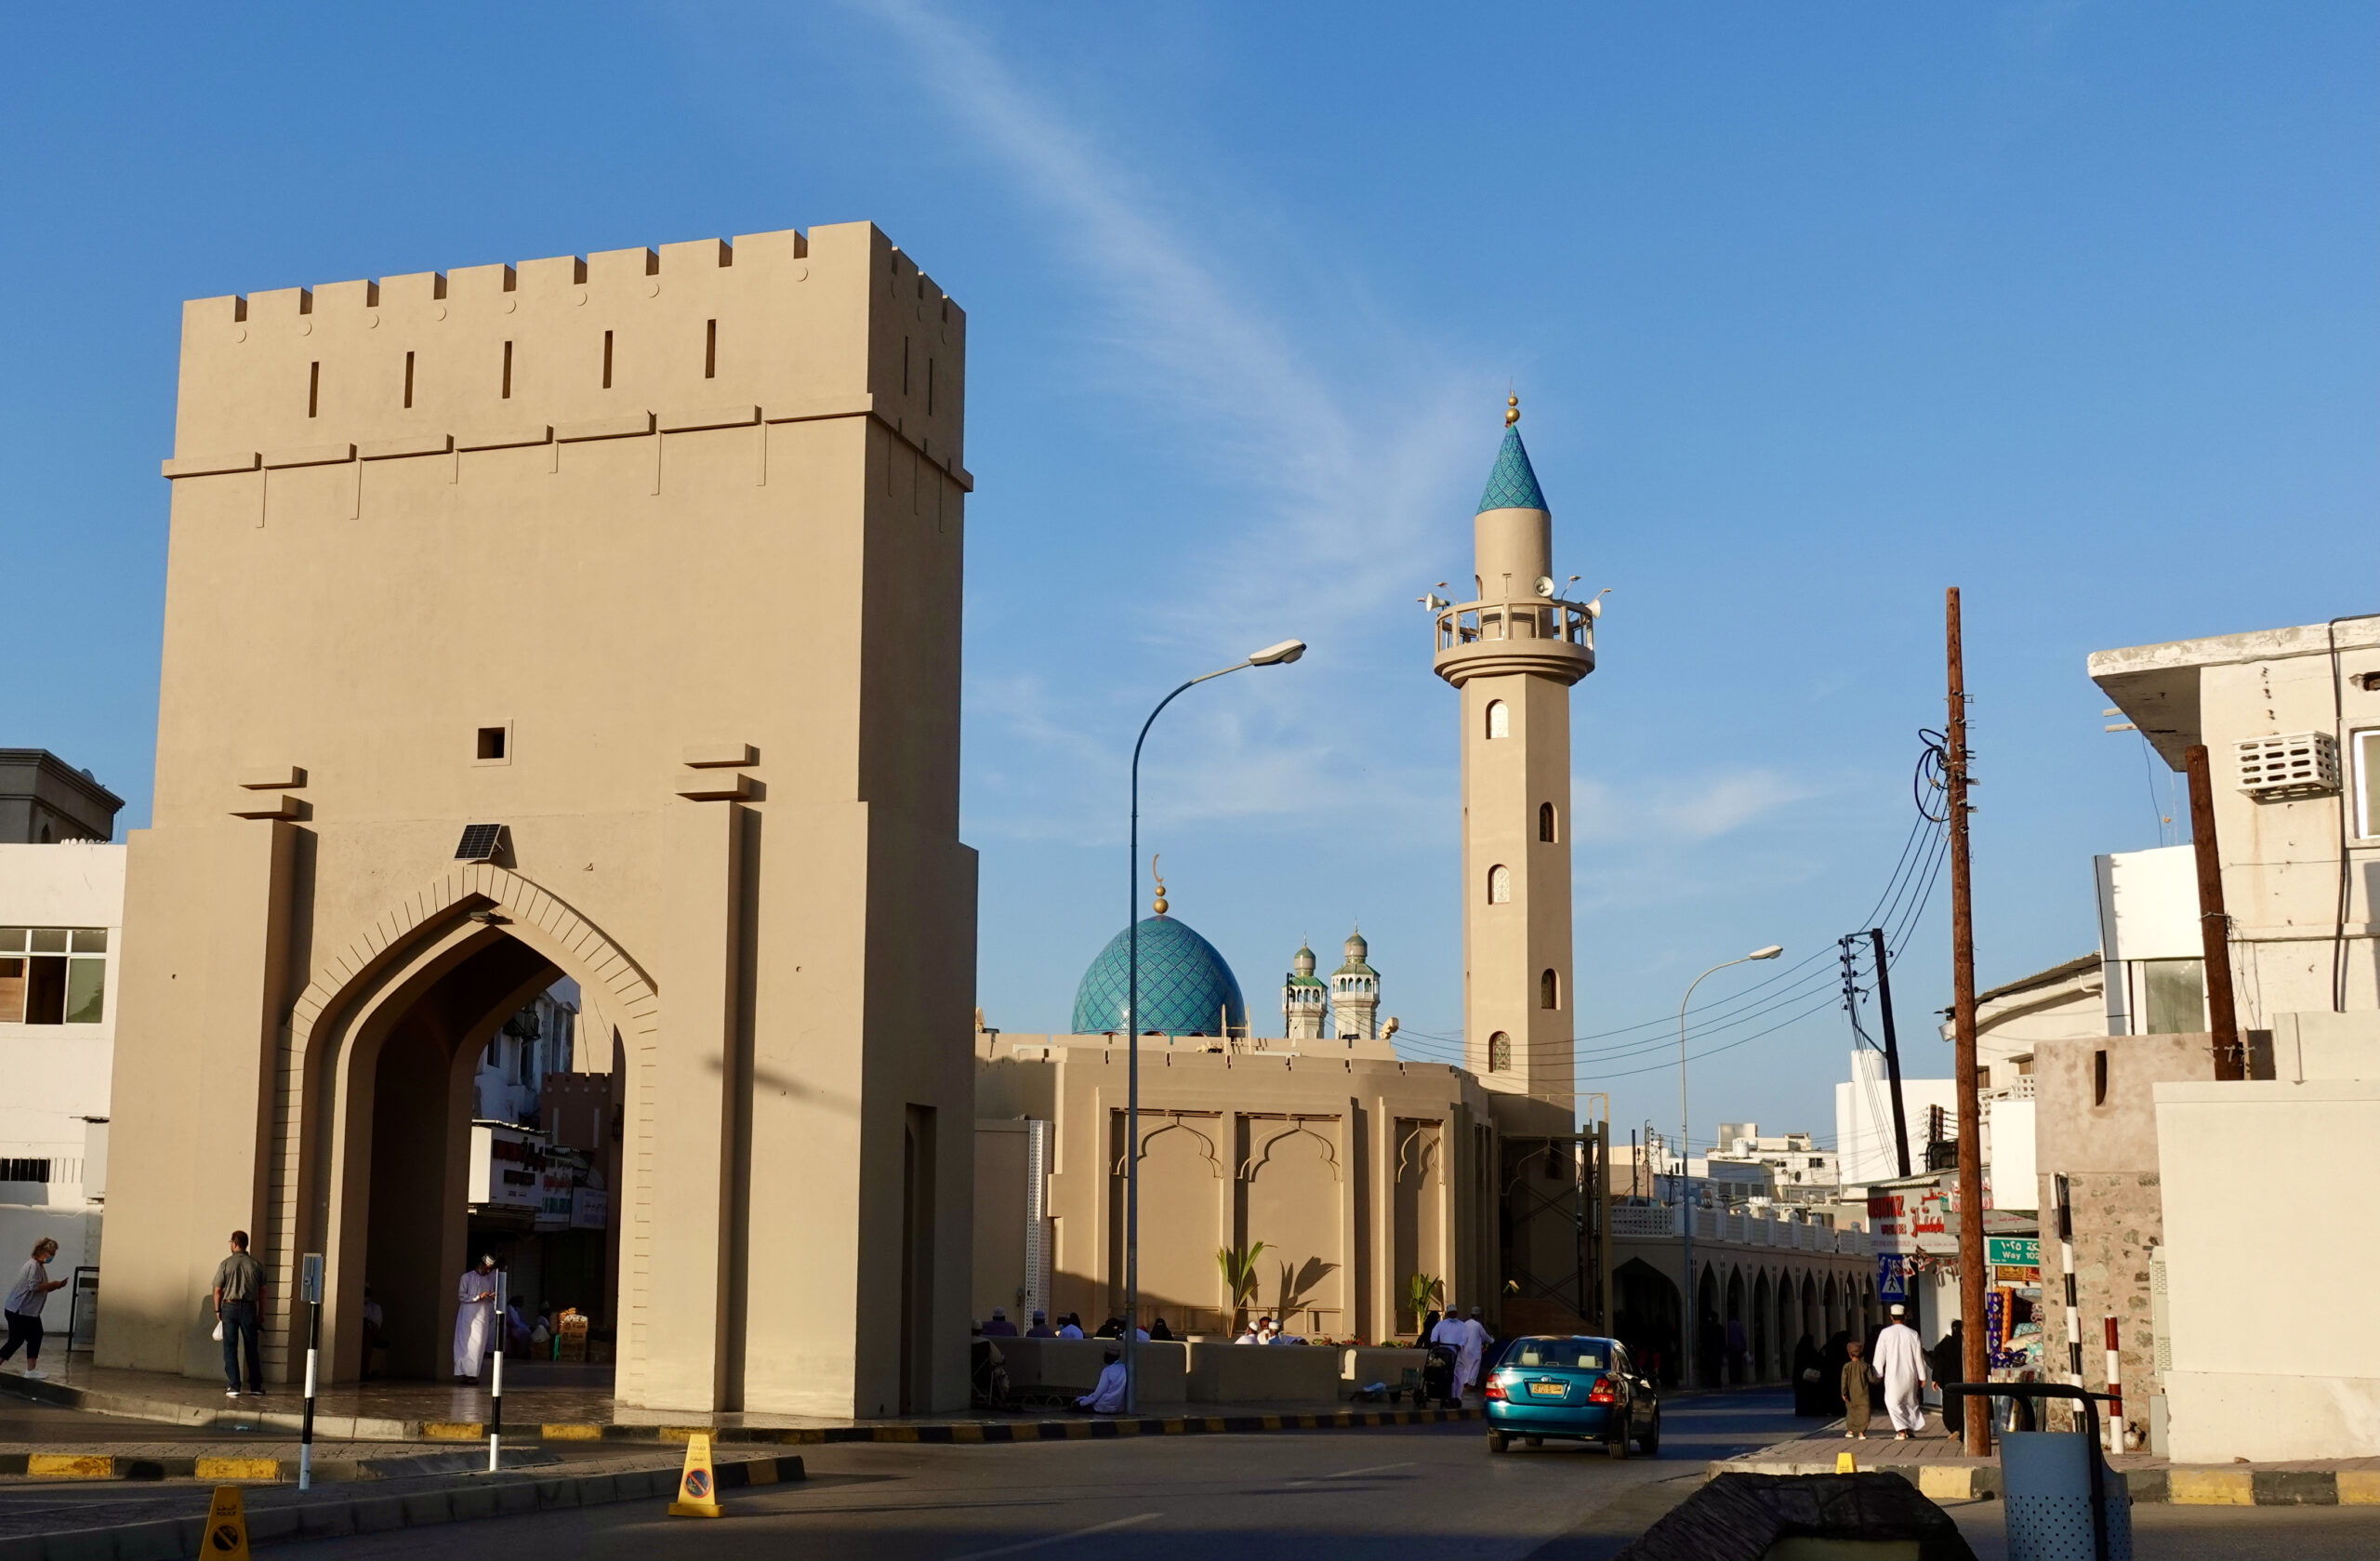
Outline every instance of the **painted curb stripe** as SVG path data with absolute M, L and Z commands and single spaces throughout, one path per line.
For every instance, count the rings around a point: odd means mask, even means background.
M 2132 1503 L 2243 1506 L 2380 1505 L 2380 1471 L 2257 1469 L 2245 1466 L 2167 1466 L 2132 1469 L 2121 1472 Z M 1941 1463 L 1881 1462 L 1860 1463 L 1859 1473 L 1893 1473 L 1916 1484 L 1922 1493 L 1935 1500 L 1968 1500 L 2000 1494 L 2000 1471 L 1996 1464 Z M 1804 1475 L 1836 1473 L 1831 1464 L 1761 1459 L 1754 1456 L 1706 1464 L 1705 1478 L 1726 1473 Z
M 111 1455 L 34 1453 L 27 1456 L 26 1475 L 31 1477 L 82 1479 L 109 1479 L 114 1475 L 114 1458 Z
M 202 1479 L 238 1481 L 271 1481 L 280 1479 L 283 1466 L 279 1460 L 266 1458 L 201 1457 L 194 1461 L 193 1476 Z
M 2251 1506 L 2256 1504 L 2254 1483 L 2249 1469 L 2174 1468 L 2168 1472 L 2168 1500 L 2175 1504 Z
M 1209 1434 L 1244 1435 L 1284 1430 L 1321 1430 L 1443 1423 L 1481 1419 L 1481 1411 L 1467 1409 L 1252 1414 L 1249 1415 L 788 1428 L 722 1427 L 709 1432 L 718 1446 L 765 1444 L 790 1446 L 851 1443 L 982 1444 Z M 295 1481 L 295 1462 L 264 1458 L 210 1457 L 192 1461 L 133 1459 L 108 1453 L 50 1453 L 0 1455 L 0 1475 L 21 1473 L 29 1477 L 132 1480 L 186 1477 L 253 1482 Z M 547 1422 L 523 1428 L 523 1440 L 682 1443 L 706 1428 L 581 1422 Z M 483 1422 L 424 1422 L 417 1427 L 420 1440 L 478 1443 L 487 1435 Z M 2366 1482 L 2366 1502 L 2380 1501 L 2380 1476 Z M 782 1461 L 798 1467 L 799 1457 Z

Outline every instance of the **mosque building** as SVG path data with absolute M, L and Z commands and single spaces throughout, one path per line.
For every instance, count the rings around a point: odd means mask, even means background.
M 1575 1161 L 1568 851 L 1568 688 L 1593 668 L 1592 606 L 1559 600 L 1552 575 L 1550 517 L 1518 432 L 1516 401 L 1474 525 L 1476 599 L 1461 604 L 1427 598 L 1436 634 L 1431 668 L 1459 692 L 1462 787 L 1465 1060 L 1461 1065 L 1399 1059 L 1367 941 L 1354 930 L 1328 978 L 1311 946 L 1300 946 L 1282 983 L 1280 1035 L 1253 1034 L 1243 987 L 1220 951 L 1170 911 L 1160 881 L 1150 915 L 1101 948 L 1079 982 L 1068 1035 L 1018 1035 L 978 1025 L 974 1315 L 999 1306 L 1104 1318 L 1122 1311 L 1126 1167 L 1137 1152 L 1141 1204 L 1139 1273 L 1143 1317 L 1164 1316 L 1176 1333 L 1228 1331 L 1257 1310 L 1308 1336 L 1380 1341 L 1414 1330 L 1410 1279 L 1436 1279 L 1447 1303 L 1499 1309 L 1508 1271 L 1538 1263 L 1533 1225 L 1502 1218 L 1501 1168 L 1515 1151 Z M 1141 1135 L 1135 1147 L 1126 1131 L 1130 962 L 1137 943 Z M 1217 1254 L 1263 1245 L 1258 1290 L 1243 1305 L 1226 1290 Z M 1549 1239 L 1567 1254 L 1580 1238 L 1567 1215 Z

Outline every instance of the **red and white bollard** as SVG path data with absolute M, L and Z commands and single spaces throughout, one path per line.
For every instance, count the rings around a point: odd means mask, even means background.
M 2106 1380 L 2109 1397 L 2105 1433 L 2105 1450 L 2111 1454 L 2124 1450 L 2125 1426 L 2120 1381 L 2121 1370 L 2118 1319 L 2111 1315 L 2103 1318 L 2106 1362 Z

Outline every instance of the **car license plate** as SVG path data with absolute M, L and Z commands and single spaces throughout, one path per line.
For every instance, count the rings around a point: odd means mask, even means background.
M 1567 1395 L 1567 1385 L 1560 1382 L 1536 1382 L 1528 1384 L 1529 1395 L 1534 1397 L 1554 1398 L 1564 1398 Z

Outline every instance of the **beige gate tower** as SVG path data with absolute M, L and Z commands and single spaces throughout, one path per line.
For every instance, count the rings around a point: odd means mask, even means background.
M 99 1343 L 101 1364 L 213 1374 L 206 1283 L 234 1226 L 251 1231 L 269 1272 L 268 1375 L 302 1370 L 298 1254 L 325 1253 L 327 1377 L 356 1376 L 365 1284 L 384 1309 L 395 1373 L 443 1379 L 467 1237 L 469 1082 L 479 1049 L 520 1004 L 562 975 L 582 988 L 581 1051 L 615 1072 L 620 1183 L 611 1190 L 618 1399 L 653 1408 L 877 1415 L 966 1403 L 975 860 L 957 838 L 965 318 L 910 259 L 866 222 L 201 299 L 183 311 L 152 827 L 131 836 Z
M 1508 403 L 1505 436 L 1474 520 L 1474 589 L 1470 602 L 1436 603 L 1435 671 L 1461 692 L 1466 1065 L 1489 1091 L 1522 1095 L 1570 1112 L 1575 1097 L 1570 846 L 1570 687 L 1593 668 L 1593 605 L 1566 601 L 1553 572 L 1550 514 L 1518 432 L 1517 398 Z

